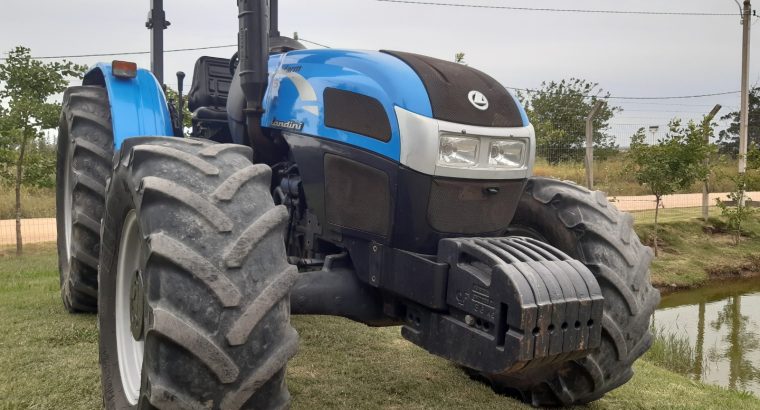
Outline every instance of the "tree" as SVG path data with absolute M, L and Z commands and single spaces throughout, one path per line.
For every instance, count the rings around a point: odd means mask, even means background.
M 720 120 L 730 120 L 731 123 L 727 129 L 720 131 L 718 140 L 719 152 L 736 158 L 738 156 L 739 148 L 740 112 L 734 111 L 723 116 Z M 755 87 L 750 90 L 749 97 L 749 116 L 748 139 L 748 148 L 760 148 L 760 87 Z
M 658 243 L 658 217 L 662 197 L 688 187 L 697 181 L 704 180 L 710 171 L 704 160 L 710 155 L 711 148 L 706 139 L 706 135 L 712 135 L 713 130 L 710 122 L 704 119 L 700 126 L 691 121 L 686 126 L 682 126 L 680 120 L 676 119 L 671 121 L 668 132 L 665 137 L 659 140 L 653 145 L 646 144 L 646 132 L 641 127 L 633 137 L 628 155 L 629 163 L 629 170 L 635 177 L 638 183 L 649 188 L 651 192 L 655 197 L 655 212 L 653 240 L 655 255 L 659 254 Z
M 466 64 L 465 59 L 464 61 L 465 56 L 465 53 L 463 52 L 457 52 L 455 55 L 455 62 L 458 63 L 462 64 Z
M 183 134 L 184 132 L 184 128 L 192 128 L 192 114 L 189 109 L 189 97 L 186 93 L 183 96 L 184 105 L 183 103 Z M 179 97 L 178 92 L 168 86 L 165 88 L 166 92 L 166 97 L 168 104 L 172 105 L 176 109 Z
M 31 58 L 29 48 L 17 47 L 8 54 L 4 63 L 0 65 L 0 106 L 4 107 L 0 115 L 0 160 L 5 161 L 0 166 L 7 170 L 12 168 L 12 179 L 15 191 L 16 239 L 17 253 L 21 255 L 23 248 L 21 233 L 21 188 L 25 181 L 25 171 L 30 161 L 38 158 L 30 154 L 35 141 L 43 136 L 43 130 L 55 128 L 58 123 L 60 112 L 60 103 L 52 101 L 52 97 L 64 91 L 70 78 L 80 78 L 85 68 L 68 61 L 44 63 Z
M 571 78 L 557 82 L 543 82 L 539 90 L 527 93 L 518 93 L 518 97 L 525 106 L 527 114 L 536 131 L 537 145 L 537 153 L 553 164 L 568 160 L 579 161 L 585 154 L 585 128 L 586 118 L 597 101 L 609 97 L 609 93 L 606 92 L 596 83 L 581 79 Z M 594 130 L 594 145 L 599 156 L 617 149 L 614 137 L 606 133 L 609 122 L 616 112 L 623 111 L 618 107 L 611 106 L 605 103 L 593 120 Z
M 743 232 L 742 228 L 747 220 L 753 216 L 757 211 L 754 207 L 747 203 L 751 198 L 747 195 L 745 191 L 747 176 L 746 174 L 739 174 L 738 176 L 731 178 L 735 185 L 733 191 L 728 193 L 728 201 L 723 201 L 719 198 L 716 199 L 717 205 L 727 222 L 727 226 L 733 237 L 735 246 L 740 243 Z
M 747 158 L 747 170 L 760 170 L 760 146 L 756 146 L 748 149 Z

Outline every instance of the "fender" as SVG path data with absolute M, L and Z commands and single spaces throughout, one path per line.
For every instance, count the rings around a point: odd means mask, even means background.
M 98 63 L 84 76 L 83 85 L 96 85 L 105 86 L 109 95 L 114 141 L 114 150 L 118 151 L 125 140 L 132 137 L 145 136 L 161 136 L 174 137 L 171 118 L 164 92 L 152 73 L 144 69 L 138 69 L 136 77 L 131 79 L 118 78 L 113 75 L 111 64 L 103 63 Z

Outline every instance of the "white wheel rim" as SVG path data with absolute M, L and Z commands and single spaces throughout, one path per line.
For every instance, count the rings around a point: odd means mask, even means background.
M 115 315 L 116 340 L 119 370 L 123 389 L 128 402 L 132 405 L 136 405 L 139 398 L 144 350 L 144 341 L 135 339 L 131 331 L 130 310 L 130 293 L 134 274 L 140 268 L 143 252 L 143 239 L 141 235 L 135 211 L 131 211 L 125 218 L 119 249 L 116 280 Z
M 66 255 L 69 264 L 72 253 L 71 247 L 72 245 L 72 223 L 73 225 L 72 210 L 73 202 L 72 197 L 73 193 L 72 192 L 71 176 L 73 171 L 71 168 L 71 156 L 73 153 L 69 151 L 66 154 L 64 165 L 64 182 L 63 180 L 64 198 L 63 210 L 64 216 L 64 231 Z

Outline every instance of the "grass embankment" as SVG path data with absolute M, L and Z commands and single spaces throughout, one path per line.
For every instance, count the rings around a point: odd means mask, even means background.
M 652 263 L 652 281 L 655 286 L 664 289 L 691 288 L 701 286 L 713 279 L 733 278 L 760 275 L 760 222 L 755 218 L 747 223 L 744 229 L 746 233 L 738 245 L 734 244 L 732 235 L 725 231 L 724 225 L 720 219 L 714 218 L 708 224 L 696 219 L 684 221 L 661 223 L 659 230 L 660 255 Z M 644 243 L 650 246 L 653 230 L 653 224 L 636 224 L 635 229 Z
M 48 218 L 55 217 L 55 189 L 31 189 L 23 188 L 21 193 L 22 213 L 22 218 Z M 0 185 L 0 220 L 7 219 L 15 219 L 15 192 L 13 188 L 5 185 Z
M 512 399 L 496 395 L 486 386 L 471 380 L 452 364 L 428 354 L 400 337 L 398 328 L 374 329 L 342 319 L 317 317 L 294 317 L 293 322 L 301 335 L 301 351 L 288 368 L 288 382 L 294 398 L 293 409 L 373 408 L 490 409 L 495 408 L 512 409 L 529 408 Z M 60 301 L 54 249 L 52 245 L 28 246 L 26 256 L 15 258 L 11 252 L 0 253 L 0 383 L 0 409 L 95 409 L 101 406 L 97 352 L 97 331 L 95 315 L 70 315 L 65 312 Z M 631 382 L 584 409 L 679 408 L 709 409 L 716 408 L 748 409 L 760 408 L 760 400 L 752 396 L 698 383 L 644 361 L 635 364 L 636 374 Z

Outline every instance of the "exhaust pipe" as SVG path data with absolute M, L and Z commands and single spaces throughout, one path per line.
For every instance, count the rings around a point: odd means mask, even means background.
M 254 150 L 255 162 L 272 163 L 273 142 L 264 135 L 261 125 L 261 119 L 264 113 L 263 100 L 268 83 L 269 37 L 270 24 L 269 5 L 268 0 L 238 0 L 239 20 L 238 50 L 239 54 L 239 62 L 238 69 L 241 87 L 246 100 L 246 105 L 244 109 L 247 125 L 249 144 Z

